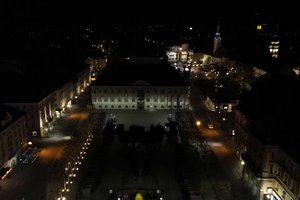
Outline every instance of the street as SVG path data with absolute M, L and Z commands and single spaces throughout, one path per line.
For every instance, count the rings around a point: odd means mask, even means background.
M 90 111 L 85 110 L 86 101 L 88 100 L 84 99 L 76 105 L 71 111 L 65 113 L 64 116 L 56 121 L 53 130 L 49 131 L 49 137 L 40 139 L 36 138 L 32 138 L 32 147 L 37 147 L 39 150 L 38 157 L 34 163 L 19 163 L 12 171 L 6 179 L 0 181 L 1 190 L 0 191 L 0 199 L 7 200 L 46 200 L 47 192 L 48 175 L 54 162 L 62 157 L 64 149 L 68 143 L 69 138 L 65 136 L 71 136 L 74 131 L 79 130 L 82 124 L 87 118 Z
M 205 173 L 199 172 L 198 180 L 200 184 L 207 182 L 203 185 L 210 185 L 213 190 L 212 190 L 215 194 L 215 199 L 247 199 L 251 200 L 255 198 L 247 188 L 243 185 L 241 177 L 242 171 L 242 167 L 240 159 L 235 154 L 232 147 L 233 142 L 232 138 L 233 136 L 229 137 L 228 133 L 232 128 L 234 126 L 222 126 L 222 121 L 220 122 L 218 114 L 208 110 L 205 104 L 205 99 L 202 93 L 197 88 L 192 85 L 191 98 L 192 111 L 194 118 L 202 122 L 198 129 L 204 136 L 214 155 L 213 161 L 206 162 L 206 160 L 200 161 L 199 167 L 204 169 Z M 208 120 L 212 120 L 214 127 L 212 130 L 207 127 Z M 200 188 L 201 191 L 207 193 Z M 204 195 L 202 199 L 206 199 Z

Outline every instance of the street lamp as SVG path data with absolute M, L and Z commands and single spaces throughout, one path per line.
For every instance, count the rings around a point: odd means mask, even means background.
M 197 120 L 196 123 L 197 126 L 199 127 L 201 125 L 201 121 Z
M 245 164 L 244 160 L 241 160 L 241 165 L 245 165 Z
M 65 166 L 65 170 L 66 174 L 68 174 L 69 177 L 76 177 L 76 174 L 74 172 L 76 168 L 74 168 L 74 165 L 73 167 L 71 162 L 68 162 L 66 168 Z M 68 171 L 72 171 L 71 172 L 69 175 L 68 172 Z
M 62 192 L 59 192 L 59 196 L 61 196 L 57 199 L 60 200 L 66 200 L 66 197 L 63 196 Z
M 62 192 L 69 192 L 69 189 L 67 188 L 67 184 L 70 182 L 65 180 L 67 179 L 64 178 L 64 189 L 63 187 Z

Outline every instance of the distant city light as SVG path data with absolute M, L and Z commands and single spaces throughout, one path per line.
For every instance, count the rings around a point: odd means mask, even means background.
M 189 27 L 189 30 L 193 30 L 193 27 Z
M 258 24 L 260 25 L 257 25 L 257 30 L 262 30 L 262 25 Z

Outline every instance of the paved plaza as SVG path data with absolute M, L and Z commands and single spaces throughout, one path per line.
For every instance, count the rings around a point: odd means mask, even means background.
M 164 125 L 164 123 L 168 122 L 168 118 L 171 117 L 174 121 L 176 110 L 105 110 L 107 119 L 114 117 L 117 121 L 118 124 L 124 124 L 125 126 L 125 130 L 128 130 L 131 125 L 137 125 L 144 126 L 146 131 L 149 130 L 150 125 L 153 124 L 155 125 L 158 124 Z

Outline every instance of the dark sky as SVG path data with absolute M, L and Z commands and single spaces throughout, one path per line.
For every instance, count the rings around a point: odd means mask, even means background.
M 35 1 L 7 0 L 6 2 L 2 2 L 0 8 L 0 19 L 7 23 L 37 23 L 41 24 L 46 23 L 87 23 L 94 22 L 106 24 L 121 24 L 126 23 L 130 24 L 153 23 L 184 23 L 188 22 L 199 23 L 209 23 L 220 18 L 236 24 L 244 23 L 256 12 L 263 14 L 271 20 L 275 20 L 284 21 L 284 23 L 291 23 L 297 12 L 296 7 L 291 4 L 282 4 L 278 5 L 274 2 L 266 5 L 264 8 L 259 1 L 245 1 L 230 3 L 230 1 L 193 1 L 189 0 L 179 1 L 138 1 L 134 2 L 130 1 L 99 1 L 95 4 L 88 1 L 44 1 Z

